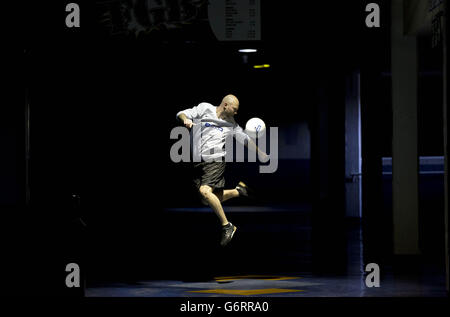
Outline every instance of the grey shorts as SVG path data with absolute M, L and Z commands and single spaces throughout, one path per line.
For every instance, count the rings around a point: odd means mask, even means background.
M 202 162 L 200 163 L 195 163 L 193 170 L 193 183 L 197 190 L 198 190 L 200 186 L 204 185 L 208 185 L 214 189 L 223 189 L 225 186 L 225 180 L 224 175 L 226 162 Z

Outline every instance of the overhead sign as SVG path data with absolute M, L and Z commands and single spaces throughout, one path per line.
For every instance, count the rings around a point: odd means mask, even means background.
M 261 27 L 260 4 L 260 0 L 210 0 L 208 7 L 208 18 L 212 30 L 216 37 L 220 41 L 244 41 L 261 40 Z

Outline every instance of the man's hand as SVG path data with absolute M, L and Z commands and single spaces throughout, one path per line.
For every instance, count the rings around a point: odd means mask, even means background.
M 185 118 L 187 119 L 184 119 L 183 123 L 186 128 L 190 129 L 194 124 L 191 119 Z
M 193 120 L 188 119 L 185 114 L 181 113 L 178 117 L 180 121 L 182 121 L 184 126 L 189 129 L 192 128 L 193 125 L 196 125 L 191 121 Z
M 269 156 L 265 153 L 259 150 L 258 152 L 258 156 L 259 160 L 263 163 L 267 162 L 269 160 Z

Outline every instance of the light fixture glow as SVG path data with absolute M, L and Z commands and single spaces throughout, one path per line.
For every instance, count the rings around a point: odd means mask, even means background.
M 265 64 L 261 65 L 254 65 L 253 68 L 258 69 L 264 68 L 268 68 L 271 66 L 268 64 Z
M 257 52 L 257 49 L 239 49 L 239 52 L 244 53 L 252 53 Z

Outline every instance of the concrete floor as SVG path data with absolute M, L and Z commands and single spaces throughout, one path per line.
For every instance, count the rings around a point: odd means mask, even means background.
M 266 211 L 259 214 L 251 213 L 230 213 L 231 217 L 239 224 L 239 230 L 227 250 L 214 249 L 217 241 L 208 238 L 214 235 L 214 215 L 210 216 L 212 221 L 201 223 L 206 217 L 203 213 L 189 214 L 181 210 L 175 212 L 180 226 L 175 228 L 174 215 L 170 215 L 171 232 L 179 232 L 174 243 L 168 240 L 157 249 L 153 251 L 155 255 L 146 255 L 149 264 L 136 265 L 141 262 L 124 254 L 115 256 L 123 262 L 117 263 L 117 269 L 128 273 L 119 278 L 113 270 L 107 278 L 97 279 L 91 274 L 87 281 L 85 296 L 90 297 L 297 297 L 446 297 L 445 274 L 441 267 L 434 264 L 423 264 L 418 270 L 405 272 L 394 269 L 388 265 L 381 267 L 380 287 L 367 288 L 365 283 L 366 277 L 364 258 L 364 247 L 360 226 L 354 226 L 346 233 L 346 250 L 341 250 L 345 257 L 338 260 L 346 264 L 343 271 L 322 273 L 315 272 L 311 244 L 311 224 L 308 219 L 309 209 L 298 212 L 272 215 Z M 197 224 L 193 233 L 187 235 L 183 229 L 189 220 Z M 130 255 L 134 256 L 136 252 L 131 250 Z M 164 237 L 158 235 L 162 242 Z
M 444 279 L 437 280 L 427 279 L 426 281 L 405 277 L 390 277 L 381 281 L 379 288 L 366 288 L 365 283 L 365 278 L 363 274 L 357 274 L 349 276 L 319 277 L 307 274 L 299 274 L 287 276 L 282 275 L 278 276 L 254 276 L 248 275 L 225 277 L 218 277 L 210 281 L 187 282 L 172 280 L 141 281 L 130 283 L 109 283 L 87 288 L 85 293 L 87 297 L 222 297 L 246 297 L 250 296 L 263 297 L 365 297 L 369 296 L 384 297 L 446 297 Z

